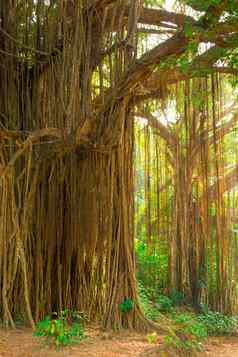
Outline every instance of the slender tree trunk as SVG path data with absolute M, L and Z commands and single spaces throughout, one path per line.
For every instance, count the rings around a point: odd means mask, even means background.
M 174 224 L 175 228 L 172 237 L 172 242 L 170 250 L 170 271 L 171 277 L 170 282 L 171 288 L 183 293 L 196 306 L 199 304 L 201 295 L 201 282 L 203 278 L 205 270 L 205 252 L 204 237 L 201 226 L 201 217 L 198 203 L 191 193 L 194 188 L 194 183 L 192 177 L 192 173 L 187 163 L 189 162 L 188 158 L 184 158 L 180 151 L 177 155 L 177 161 L 175 167 L 175 172 L 174 219 Z

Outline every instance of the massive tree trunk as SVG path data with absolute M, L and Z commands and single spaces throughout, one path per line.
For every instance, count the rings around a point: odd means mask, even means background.
M 112 138 L 113 145 L 80 146 L 73 149 L 64 147 L 60 144 L 43 142 L 44 150 L 39 150 L 38 146 L 26 143 L 24 148 L 16 151 L 13 160 L 8 163 L 4 161 L 7 157 L 1 156 L 1 165 L 4 171 L 1 180 L 1 238 L 2 264 L 1 277 L 3 283 L 2 310 L 5 322 L 14 325 L 12 318 L 19 314 L 28 317 L 32 324 L 48 312 L 68 308 L 85 311 L 91 319 L 102 319 L 106 327 L 141 327 L 143 318 L 138 305 L 136 288 L 133 234 L 133 195 L 132 152 L 133 148 L 132 121 L 128 120 L 127 103 L 121 103 L 120 109 L 113 112 L 114 124 L 120 127 L 119 136 Z M 128 298 L 135 304 L 131 312 L 121 312 L 118 305 Z
M 19 315 L 26 316 L 32 325 L 47 313 L 67 308 L 85 311 L 91 319 L 102 320 L 106 327 L 142 327 L 143 317 L 138 305 L 136 288 L 133 231 L 133 176 L 132 172 L 133 126 L 130 116 L 128 97 L 120 100 L 111 98 L 101 111 L 92 107 L 92 74 L 95 63 L 94 59 L 100 45 L 100 30 L 93 21 L 94 9 L 87 9 L 87 18 L 84 8 L 78 8 L 73 19 L 68 8 L 62 8 L 64 20 L 60 17 L 59 27 L 62 46 L 49 57 L 41 53 L 42 33 L 45 19 L 42 15 L 46 10 L 40 1 L 36 6 L 36 13 L 44 22 L 38 22 L 37 48 L 34 63 L 32 57 L 29 64 L 17 62 L 14 55 L 18 58 L 18 51 L 14 44 L 10 51 L 9 47 L 12 43 L 8 24 L 2 23 L 4 34 L 0 37 L 1 49 L 12 54 L 1 59 L 1 78 L 8 76 L 0 84 L 0 99 L 3 130 L 1 136 L 2 144 L 0 159 L 0 196 L 1 202 L 0 223 L 1 241 L 0 279 L 2 288 L 1 303 L 1 314 L 5 324 L 14 326 L 14 318 Z M 129 298 L 133 304 L 131 311 L 123 312 L 118 306 Z M 126 66 L 131 57 L 130 49 L 125 54 Z M 2 18 L 6 19 L 7 6 L 2 6 Z M 10 64 L 12 70 L 8 72 L 4 67 Z M 118 62 L 115 71 L 122 70 Z M 72 20 L 76 23 L 72 32 Z M 114 81 L 121 73 L 115 73 Z M 135 29 L 131 28 L 130 37 Z

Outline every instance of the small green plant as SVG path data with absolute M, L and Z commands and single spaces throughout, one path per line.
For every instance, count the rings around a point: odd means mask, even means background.
M 119 310 L 123 313 L 128 312 L 132 310 L 134 306 L 134 304 L 133 300 L 129 298 L 125 298 L 119 305 Z
M 156 332 L 152 332 L 154 333 L 149 334 L 146 336 L 147 338 L 148 343 L 152 344 L 157 343 L 158 339 L 158 336 Z
M 55 345 L 56 349 L 60 349 L 61 347 L 76 343 L 80 343 L 85 337 L 84 330 L 82 326 L 79 322 L 73 322 L 70 314 L 68 310 L 63 310 L 60 314 L 54 313 L 54 317 L 47 316 L 42 320 L 37 323 L 36 330 L 34 333 L 34 336 L 41 337 L 46 337 L 46 345 Z

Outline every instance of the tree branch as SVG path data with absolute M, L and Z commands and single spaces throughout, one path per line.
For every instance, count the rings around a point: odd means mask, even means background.
M 139 23 L 150 25 L 155 25 L 159 26 L 162 22 L 172 23 L 175 24 L 180 27 L 183 27 L 185 23 L 195 24 L 196 20 L 192 17 L 181 13 L 176 13 L 167 11 L 163 9 L 151 9 L 143 7 L 141 11 L 139 19 Z
M 183 70 L 178 66 L 174 66 L 170 69 L 162 69 L 155 72 L 146 80 L 143 82 L 141 82 L 136 95 L 137 100 L 142 100 L 151 95 L 151 97 L 160 97 L 162 87 L 178 83 L 178 82 L 189 79 L 199 77 L 205 77 L 212 73 L 224 73 L 229 74 L 238 75 L 238 69 L 230 67 L 225 67 L 217 66 L 213 65 L 225 54 L 224 49 L 218 46 L 213 46 L 206 51 L 202 54 L 198 56 L 189 64 L 187 70 Z

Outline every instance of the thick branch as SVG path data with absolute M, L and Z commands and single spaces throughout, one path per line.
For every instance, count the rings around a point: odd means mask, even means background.
M 139 82 L 143 81 L 153 72 L 154 66 L 162 61 L 172 55 L 179 55 L 183 53 L 186 49 L 188 42 L 186 38 L 183 33 L 179 32 L 176 35 L 164 42 L 158 45 L 151 50 L 146 53 L 137 61 L 125 75 L 117 87 L 113 92 L 113 96 L 115 95 L 117 99 L 125 96 L 135 88 Z M 112 99 L 109 95 L 108 102 Z M 110 88 L 110 93 L 112 90 Z

